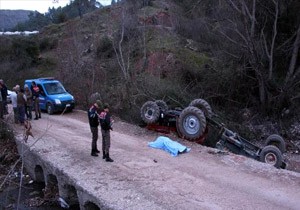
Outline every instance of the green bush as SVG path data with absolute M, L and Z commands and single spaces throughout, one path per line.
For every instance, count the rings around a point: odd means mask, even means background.
M 97 45 L 97 49 L 96 53 L 98 58 L 111 58 L 113 56 L 114 52 L 113 45 L 112 46 L 112 41 L 106 36 L 104 36 L 100 41 L 98 47 Z
M 22 37 L 17 37 L 19 38 L 15 38 L 12 42 L 12 49 L 13 53 L 11 58 L 12 58 L 13 61 L 18 61 L 19 68 L 22 69 L 27 68 L 31 65 L 38 62 L 39 56 L 40 54 L 39 47 L 36 41 L 32 38 Z
M 51 50 L 56 48 L 58 44 L 58 40 L 56 39 L 51 39 L 47 37 L 45 39 L 44 37 L 41 41 L 40 39 L 39 46 L 40 51 L 42 51 Z

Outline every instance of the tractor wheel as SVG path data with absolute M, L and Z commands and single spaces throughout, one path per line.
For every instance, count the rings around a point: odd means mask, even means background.
M 184 137 L 189 140 L 195 140 L 202 136 L 205 130 L 206 126 L 206 119 L 204 113 L 199 109 L 195 107 L 191 106 L 185 108 L 181 113 L 178 120 L 178 124 L 179 130 L 183 137 Z
M 159 107 L 155 102 L 151 101 L 147 101 L 141 108 L 141 117 L 144 122 L 148 124 L 151 124 L 157 122 L 158 118 L 159 120 L 160 111 Z
M 280 168 L 282 164 L 282 154 L 280 150 L 275 146 L 272 145 L 268 145 L 263 148 L 260 154 L 260 161 L 271 165 L 277 168 Z
M 269 145 L 273 145 L 276 146 L 283 154 L 286 150 L 286 144 L 284 140 L 281 136 L 276 134 L 273 134 L 271 135 L 267 138 L 265 142 L 265 146 Z
M 198 108 L 202 110 L 203 110 L 203 111 L 205 114 L 205 116 L 210 118 L 212 115 L 213 114 L 212 109 L 208 102 L 203 99 L 196 99 L 192 101 L 189 105 L 189 106 L 193 106 Z
M 168 106 L 165 101 L 161 100 L 156 100 L 155 102 L 159 107 L 160 110 L 164 113 L 169 110 Z

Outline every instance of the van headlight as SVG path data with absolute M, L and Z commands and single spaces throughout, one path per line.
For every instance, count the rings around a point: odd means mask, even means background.
M 55 104 L 60 105 L 61 103 L 61 101 L 59 99 L 55 99 Z

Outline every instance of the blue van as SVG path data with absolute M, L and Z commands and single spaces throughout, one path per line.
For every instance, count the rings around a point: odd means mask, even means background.
M 31 79 L 25 80 L 25 84 L 29 86 L 30 90 L 32 85 L 32 81 L 35 81 L 36 85 L 38 86 L 40 90 L 40 94 L 39 98 L 40 102 L 40 106 L 41 110 L 43 110 L 47 111 L 47 113 L 51 115 L 55 112 L 62 111 L 66 109 L 72 111 L 75 107 L 75 101 L 73 96 L 67 92 L 61 83 L 53 78 L 39 78 L 37 79 Z

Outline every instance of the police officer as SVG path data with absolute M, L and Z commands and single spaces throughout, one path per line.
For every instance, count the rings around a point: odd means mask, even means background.
M 114 130 L 112 128 L 113 119 L 112 121 L 111 116 L 109 112 L 109 106 L 108 104 L 104 104 L 104 109 L 100 114 L 99 119 L 100 117 L 100 121 L 102 136 L 102 141 L 103 159 L 107 160 L 105 161 L 108 162 L 113 162 L 113 158 L 112 160 L 109 155 L 110 143 L 110 130 Z
M 8 94 L 7 87 L 2 79 L 0 79 L 0 83 L 1 87 L 0 85 L 2 100 L 1 104 L 2 106 L 2 119 L 4 114 L 5 115 L 8 114 L 7 103 L 7 98 Z
M 99 114 L 102 108 L 102 104 L 100 100 L 97 100 L 90 108 L 88 111 L 88 116 L 90 128 L 92 135 L 92 141 L 91 148 L 92 146 L 91 155 L 94 156 L 98 156 L 98 152 L 99 154 L 100 152 L 97 148 L 98 133 L 99 119 Z
M 34 120 L 39 120 L 37 119 L 41 118 L 41 111 L 39 103 L 39 99 L 40 91 L 39 87 L 36 85 L 35 81 L 32 81 L 32 85 L 31 88 L 33 103 L 35 112 L 35 116 Z

